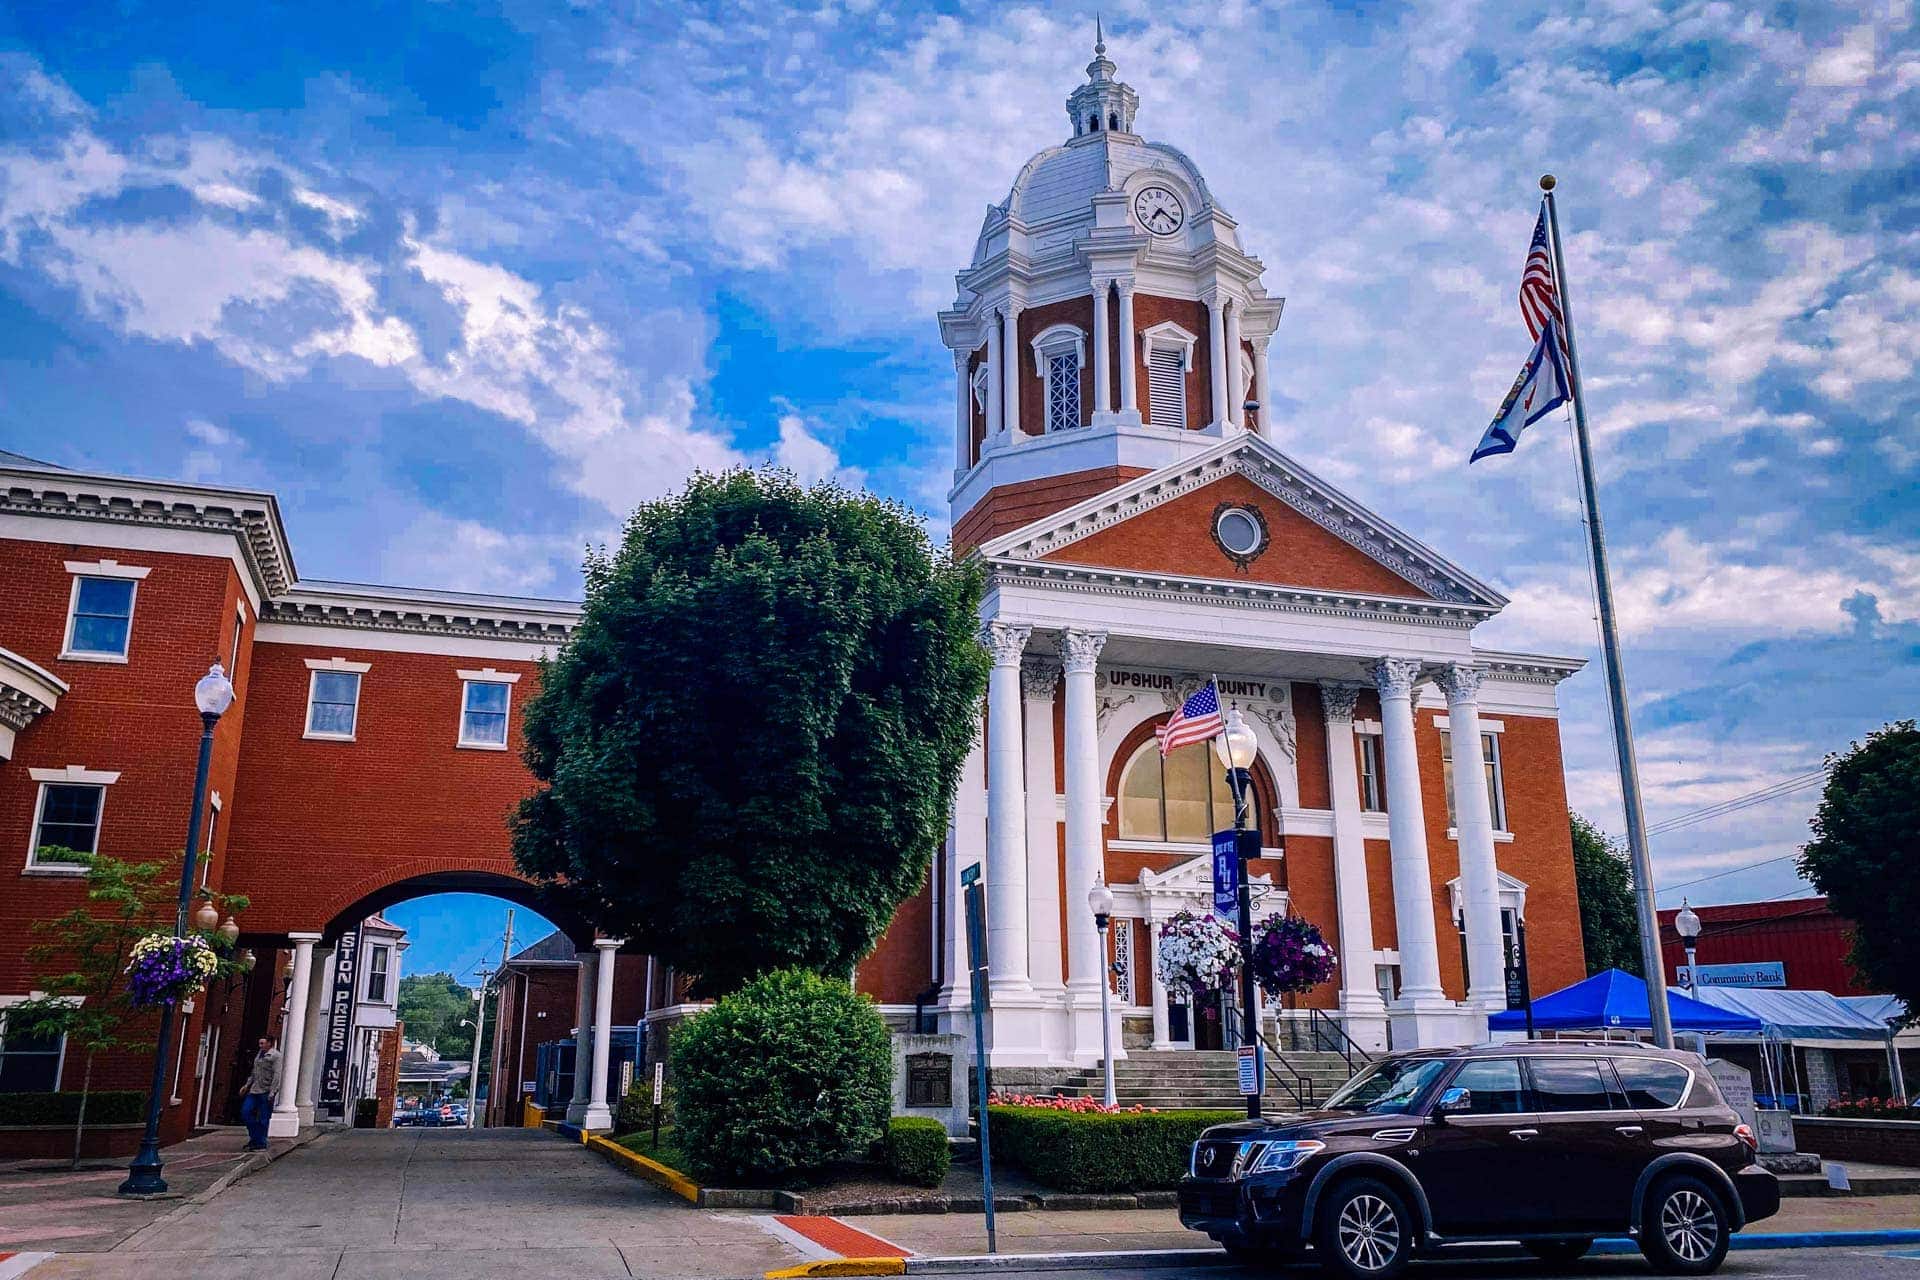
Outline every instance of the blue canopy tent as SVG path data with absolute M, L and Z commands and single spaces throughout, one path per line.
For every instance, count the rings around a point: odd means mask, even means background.
M 1608 969 L 1583 981 L 1533 1001 L 1532 1024 L 1536 1030 L 1585 1030 L 1644 1029 L 1651 1027 L 1647 988 L 1644 980 L 1617 969 Z M 1717 1008 L 1672 991 L 1668 993 L 1673 1030 L 1693 1032 L 1726 1032 L 1756 1034 L 1764 1030 L 1760 1020 L 1740 1012 Z M 1528 1025 L 1524 1010 L 1511 1010 L 1488 1016 L 1489 1031 L 1524 1031 Z

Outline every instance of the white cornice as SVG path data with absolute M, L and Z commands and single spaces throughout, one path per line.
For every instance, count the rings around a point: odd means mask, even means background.
M 1577 673 L 1587 665 L 1587 659 L 1475 649 L 1474 661 L 1486 667 L 1491 678 L 1508 683 L 1527 683 L 1553 686 Z
M 15 731 L 24 729 L 38 716 L 54 710 L 60 696 L 69 691 L 67 683 L 30 660 L 0 647 L 0 729 Z
M 580 606 L 575 603 L 410 590 L 353 584 L 302 584 L 263 606 L 261 621 L 266 623 L 442 635 L 551 644 L 563 642 L 580 619 Z

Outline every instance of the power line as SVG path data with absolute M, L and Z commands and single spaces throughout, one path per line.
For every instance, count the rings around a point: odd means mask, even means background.
M 1648 829 L 1649 835 L 1666 833 L 1720 817 L 1811 787 L 1823 781 L 1827 775 L 1823 768 L 1790 778 L 1675 817 L 1656 824 Z
M 1698 885 L 1713 880 L 1799 857 L 1798 851 L 1745 864 L 1675 885 L 1657 888 L 1656 894 L 1667 894 Z

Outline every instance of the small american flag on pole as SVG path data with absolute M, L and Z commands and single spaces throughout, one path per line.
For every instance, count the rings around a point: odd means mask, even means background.
M 1519 291 L 1520 309 L 1530 337 L 1537 342 L 1548 322 L 1552 321 L 1564 332 L 1564 323 L 1555 285 L 1548 245 L 1548 233 L 1544 203 L 1532 237 Z M 1564 335 L 1561 344 L 1564 351 Z
M 1224 724 L 1215 682 L 1210 679 L 1207 684 L 1187 699 L 1163 726 L 1157 727 L 1155 731 L 1163 758 L 1179 747 L 1207 740 L 1223 732 Z

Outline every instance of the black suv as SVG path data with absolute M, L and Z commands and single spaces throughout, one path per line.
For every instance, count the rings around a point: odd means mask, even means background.
M 1719 1268 L 1732 1233 L 1779 1210 L 1775 1176 L 1753 1163 L 1757 1139 L 1724 1102 L 1699 1056 L 1635 1045 L 1557 1041 L 1415 1051 L 1391 1056 L 1364 1069 L 1317 1111 L 1214 1126 L 1196 1142 L 1179 1193 L 1181 1222 L 1223 1244 L 1238 1260 L 1283 1262 L 1305 1252 L 1342 1275 L 1378 1280 L 1398 1273 L 1411 1257 L 1462 1242 L 1518 1241 L 1544 1261 L 1569 1264 L 1602 1235 L 1632 1235 L 1657 1271 L 1701 1276 Z

